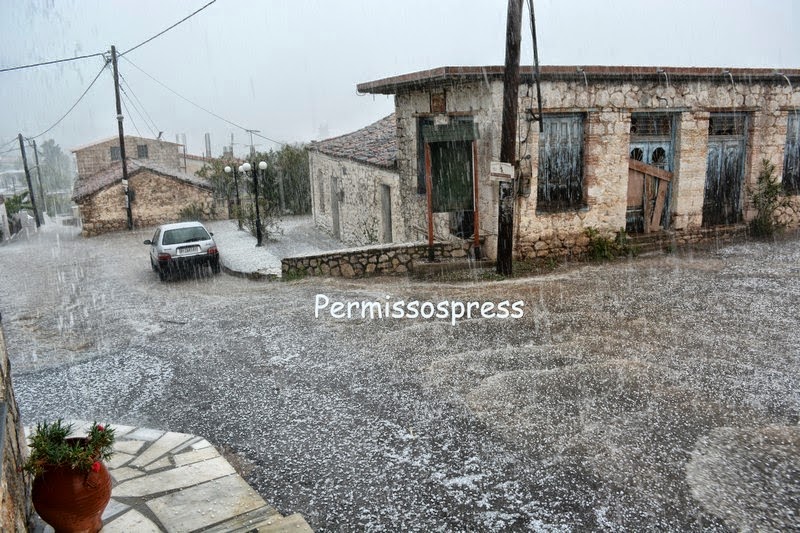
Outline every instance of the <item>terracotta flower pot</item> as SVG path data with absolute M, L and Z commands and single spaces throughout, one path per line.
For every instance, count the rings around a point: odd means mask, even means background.
M 112 486 L 110 474 L 102 462 L 98 462 L 99 468 L 85 472 L 77 471 L 68 466 L 51 467 L 34 479 L 32 490 L 32 500 L 35 508 L 40 517 L 54 528 L 57 533 L 95 533 L 102 529 L 102 514 L 110 499 Z

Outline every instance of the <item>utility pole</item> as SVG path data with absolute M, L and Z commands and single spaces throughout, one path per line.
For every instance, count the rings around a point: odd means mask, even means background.
M 127 223 L 129 231 L 133 229 L 133 225 L 131 203 L 131 199 L 127 169 L 124 138 L 123 119 L 121 108 L 121 103 L 119 85 L 119 79 L 116 48 L 112 44 L 111 49 L 113 73 L 115 89 L 116 108 L 119 134 L 121 163 L 122 169 L 122 183 L 124 190 L 127 215 Z
M 40 214 L 39 213 L 36 204 L 34 189 L 33 188 L 24 145 L 23 136 L 19 132 L 18 137 L 23 162 L 23 166 L 26 177 L 31 203 L 34 213 L 37 229 L 41 226 Z
M 34 152 L 36 165 L 38 185 L 39 185 L 40 198 L 42 202 L 42 223 L 44 223 L 44 217 L 43 215 L 46 211 L 46 203 L 45 194 L 42 183 L 41 176 L 40 165 L 38 156 L 38 152 L 35 140 L 31 140 Z
M 255 157 L 255 151 L 253 138 L 253 134 L 256 133 L 260 133 L 260 130 L 246 130 L 250 135 L 250 155 L 251 159 Z
M 519 69 L 520 57 L 522 0 L 508 0 L 508 7 L 506 42 L 506 59 L 505 63 L 501 147 L 500 162 L 510 163 L 516 168 L 517 119 L 518 109 Z M 499 275 L 512 275 L 513 231 L 514 189 L 513 182 L 500 182 L 499 189 L 498 236 L 497 247 L 497 261 L 496 270 Z

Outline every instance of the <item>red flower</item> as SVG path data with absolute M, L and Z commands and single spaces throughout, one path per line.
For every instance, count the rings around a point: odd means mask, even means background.
M 99 424 L 96 426 L 98 431 L 102 431 L 101 432 L 105 430 L 104 426 Z
M 99 472 L 101 468 L 101 465 L 99 461 L 95 461 L 92 465 L 91 469 L 95 472 Z

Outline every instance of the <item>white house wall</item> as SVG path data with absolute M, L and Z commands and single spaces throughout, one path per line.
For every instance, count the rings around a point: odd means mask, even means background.
M 334 229 L 332 205 L 333 199 L 332 194 L 339 193 L 339 215 L 340 239 L 344 244 L 354 246 L 389 242 L 388 236 L 383 234 L 381 194 L 381 185 L 388 185 L 391 190 L 392 234 L 393 242 L 407 242 L 409 238 L 401 216 L 401 200 L 399 192 L 399 177 L 397 172 L 340 158 L 332 157 L 313 150 L 309 153 L 309 163 L 314 221 L 317 226 L 334 235 Z M 334 178 L 339 186 L 337 191 L 331 191 L 331 184 Z

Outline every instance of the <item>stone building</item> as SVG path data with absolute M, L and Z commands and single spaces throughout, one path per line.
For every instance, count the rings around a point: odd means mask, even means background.
M 133 136 L 125 136 L 125 154 L 127 159 L 134 159 L 141 162 L 147 162 L 163 168 L 179 170 L 183 168 L 183 145 L 157 139 L 151 139 Z M 78 176 L 90 176 L 109 167 L 114 163 L 121 160 L 119 136 L 106 139 L 71 150 L 76 155 Z
M 186 160 L 180 144 L 154 139 L 126 136 L 125 145 L 129 186 L 133 192 L 131 206 L 132 221 L 135 227 L 145 227 L 180 220 L 182 211 L 189 209 L 206 218 L 212 218 L 216 212 L 211 184 L 206 180 L 184 170 Z M 127 229 L 128 221 L 125 192 L 122 183 L 122 171 L 118 137 L 73 150 L 77 159 L 78 177 L 74 185 L 72 198 L 79 208 L 83 236 L 92 236 L 111 231 Z
M 346 243 L 357 246 L 378 243 L 404 242 L 407 238 L 404 226 L 400 219 L 399 177 L 396 170 L 397 141 L 394 114 L 353 133 L 311 144 L 309 155 L 309 174 L 311 178 L 312 211 L 316 225 Z
M 175 170 L 162 168 L 152 164 L 146 165 L 134 160 L 128 160 L 129 187 L 133 192 L 133 200 L 131 204 L 132 219 L 134 227 L 147 227 L 180 220 L 182 210 L 189 208 L 202 213 L 205 218 L 212 218 L 215 213 L 212 187 L 207 180 Z M 79 206 L 82 224 L 82 234 L 88 237 L 112 231 L 127 229 L 126 197 L 121 180 L 121 163 L 116 163 L 104 170 L 87 177 L 79 177 L 75 184 L 73 199 Z
M 530 67 L 521 72 L 514 207 L 514 248 L 516 257 L 568 255 L 585 251 L 588 227 L 610 236 L 624 228 L 631 233 L 668 231 L 680 239 L 701 235 L 710 229 L 740 225 L 753 217 L 752 192 L 764 160 L 771 162 L 792 204 L 780 213 L 783 220 L 793 226 L 800 224 L 800 88 L 800 70 L 694 68 L 545 66 L 541 68 L 542 134 L 539 130 L 536 90 Z M 368 179 L 389 187 L 393 238 L 409 241 L 427 238 L 428 189 L 437 239 L 467 239 L 477 228 L 486 257 L 495 257 L 499 195 L 491 163 L 499 160 L 502 122 L 503 67 L 445 67 L 359 84 L 359 92 L 395 95 L 396 165 L 386 177 L 374 171 Z M 344 198 L 338 204 L 340 221 L 355 218 L 357 213 L 381 213 L 382 196 L 364 182 L 368 174 L 354 174 L 347 154 L 317 154 L 313 158 L 320 162 L 311 176 L 315 191 L 314 209 L 316 221 L 325 228 L 331 217 L 322 215 L 337 193 Z M 366 194 L 350 197 L 347 189 L 364 190 Z

